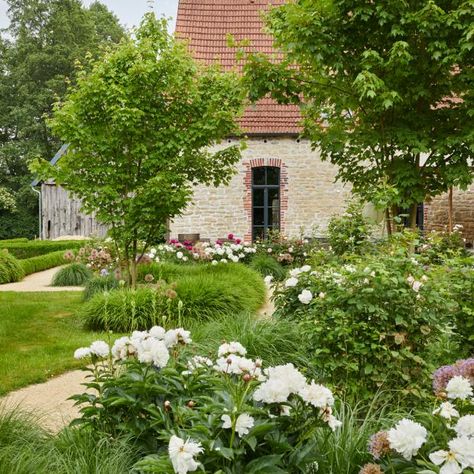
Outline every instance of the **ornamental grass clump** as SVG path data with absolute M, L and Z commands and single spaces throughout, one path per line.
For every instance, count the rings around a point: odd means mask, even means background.
M 120 284 L 118 279 L 113 275 L 108 275 L 100 276 L 96 276 L 88 280 L 85 284 L 83 295 L 84 301 L 87 301 L 97 294 L 107 292 L 119 288 Z
M 92 278 L 93 274 L 92 270 L 83 264 L 79 263 L 72 263 L 60 269 L 54 276 L 52 282 L 52 286 L 83 286 L 86 282 Z
M 0 250 L 0 284 L 13 282 L 20 281 L 25 275 L 20 263 L 15 257 L 6 250 Z
M 130 335 L 116 340 L 106 355 L 104 341 L 97 341 L 90 346 L 76 351 L 76 358 L 85 358 L 90 365 L 90 382 L 86 385 L 95 389 L 97 394 L 91 398 L 90 393 L 74 396 L 77 402 L 84 404 L 81 409 L 82 416 L 75 423 L 110 436 L 128 436 L 131 442 L 141 450 L 143 457 L 134 465 L 137 472 L 151 472 L 185 474 L 199 469 L 205 472 L 240 472 L 244 473 L 309 472 L 316 467 L 320 456 L 317 449 L 317 434 L 330 438 L 342 425 L 333 412 L 335 398 L 330 389 L 314 380 L 309 379 L 291 363 L 266 368 L 261 360 L 248 358 L 246 348 L 237 341 L 224 342 L 212 356 L 199 354 L 193 349 L 190 331 L 180 328 L 167 330 L 157 325 L 148 331 L 135 331 Z
M 364 474 L 372 472 L 431 473 L 449 474 L 472 473 L 474 468 L 474 359 L 455 362 L 452 366 L 441 367 L 433 374 L 433 385 L 436 398 L 434 410 L 415 413 L 412 417 L 399 420 L 394 426 L 376 433 L 371 437 L 368 446 L 374 462 L 365 465 L 359 473 Z
M 286 271 L 282 265 L 276 260 L 271 256 L 263 254 L 259 254 L 254 257 L 250 263 L 250 267 L 265 277 L 269 275 L 273 277 L 273 279 L 278 280 L 282 280 L 286 275 Z
M 358 397 L 369 398 L 380 388 L 406 391 L 417 398 L 427 394 L 429 383 L 428 379 L 432 364 L 430 349 L 453 318 L 453 313 L 456 303 L 450 298 L 445 286 L 436 279 L 412 257 L 396 253 L 392 255 L 379 254 L 354 258 L 352 263 L 343 265 L 327 264 L 315 270 L 308 265 L 291 270 L 288 278 L 276 288 L 276 316 L 295 322 L 299 326 L 303 341 L 324 376 L 336 383 L 346 392 L 351 392 Z

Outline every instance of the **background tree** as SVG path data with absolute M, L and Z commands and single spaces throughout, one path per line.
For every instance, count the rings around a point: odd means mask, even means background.
M 298 0 L 272 10 L 266 20 L 277 46 L 283 53 L 282 61 L 260 55 L 251 55 L 245 69 L 253 100 L 268 93 L 281 102 L 301 103 L 304 120 L 304 129 L 313 146 L 321 148 L 321 155 L 339 167 L 338 178 L 353 185 L 354 191 L 367 200 L 388 200 L 394 215 L 410 207 L 410 220 L 413 227 L 416 221 L 416 205 L 429 197 L 445 192 L 452 186 L 467 187 L 473 180 L 472 164 L 474 149 L 473 71 L 474 49 L 474 2 L 470 0 L 386 0 L 378 1 L 356 0 Z
M 189 203 L 192 195 L 192 186 L 199 183 L 218 185 L 229 181 L 240 155 L 239 146 L 210 150 L 219 140 L 237 133 L 236 116 L 242 108 L 243 91 L 240 78 L 234 74 L 221 72 L 217 67 L 206 67 L 196 64 L 188 52 L 185 44 L 176 40 L 167 33 L 166 22 L 148 13 L 134 36 L 122 41 L 119 47 L 111 50 L 104 59 L 94 63 L 91 72 L 83 71 L 63 103 L 57 104 L 51 125 L 55 134 L 70 145 L 67 152 L 54 168 L 43 167 L 42 176 L 54 178 L 83 202 L 83 210 L 88 213 L 94 212 L 99 221 L 108 225 L 123 259 L 127 264 L 132 286 L 136 285 L 136 256 L 145 252 L 149 244 L 159 238 L 168 219 L 180 214 Z
M 51 158 L 60 146 L 60 142 L 52 137 L 44 120 L 51 114 L 53 104 L 57 98 L 64 96 L 68 84 L 75 81 L 75 62 L 83 59 L 87 54 L 100 55 L 101 45 L 118 42 L 124 33 L 115 16 L 103 5 L 96 2 L 86 9 L 79 0 L 8 0 L 10 25 L 0 36 L 0 183 L 15 197 L 17 213 L 13 213 L 5 209 L 0 211 L 0 239 L 18 236 L 32 237 L 37 234 L 37 196 L 31 191 L 29 184 L 32 178 L 27 166 L 27 161 L 36 156 Z

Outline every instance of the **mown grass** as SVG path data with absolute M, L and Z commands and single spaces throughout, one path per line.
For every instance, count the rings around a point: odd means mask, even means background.
M 80 292 L 30 293 L 1 292 L 0 297 L 0 346 L 2 350 L 0 358 L 0 394 L 31 384 L 45 381 L 50 377 L 82 365 L 72 357 L 76 348 L 86 345 L 99 337 L 103 338 L 107 335 L 84 331 L 80 320 L 73 315 L 81 306 L 81 296 Z

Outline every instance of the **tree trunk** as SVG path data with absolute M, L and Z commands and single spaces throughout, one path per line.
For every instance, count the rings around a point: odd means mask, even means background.
M 385 220 L 387 231 L 387 236 L 390 238 L 392 235 L 392 227 L 389 208 L 386 208 L 385 211 Z
M 453 231 L 453 188 L 452 185 L 449 189 L 448 194 L 448 232 L 450 235 Z
M 413 204 L 410 209 L 409 221 L 410 223 L 410 229 L 415 230 L 416 230 L 417 210 L 418 207 L 417 204 Z

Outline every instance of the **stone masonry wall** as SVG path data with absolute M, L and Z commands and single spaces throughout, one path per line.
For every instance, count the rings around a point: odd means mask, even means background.
M 453 224 L 463 224 L 463 236 L 470 245 L 474 242 L 474 184 L 465 191 L 454 190 L 453 195 Z M 424 210 L 424 226 L 427 231 L 434 230 L 440 231 L 445 230 L 448 223 L 448 195 L 444 194 L 434 198 L 429 202 L 425 203 Z
M 350 192 L 347 186 L 335 182 L 336 168 L 328 162 L 322 162 L 317 152 L 312 152 L 308 141 L 281 137 L 269 138 L 252 138 L 247 141 L 248 148 L 242 152 L 242 161 L 237 165 L 238 171 L 228 186 L 215 187 L 196 186 L 193 201 L 182 216 L 176 218 L 170 227 L 170 236 L 175 239 L 179 233 L 200 233 L 201 238 L 209 238 L 213 240 L 224 237 L 231 232 L 247 241 L 251 240 L 251 217 L 252 213 L 251 190 L 251 168 L 257 166 L 280 166 L 281 204 L 281 229 L 284 234 L 290 236 L 298 236 L 302 233 L 306 236 L 324 234 L 329 220 L 332 215 L 341 213 L 345 208 Z M 227 146 L 233 142 L 229 140 L 223 145 Z

